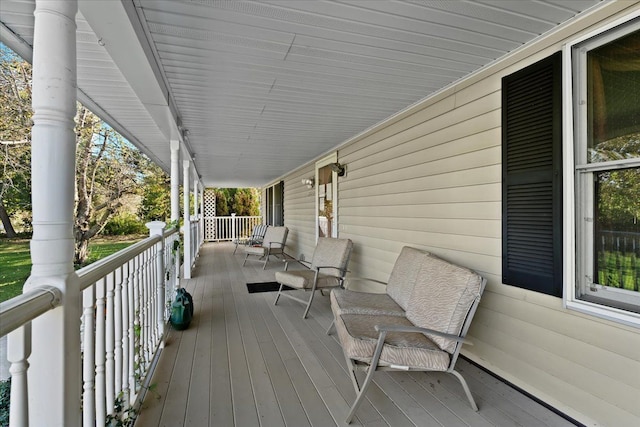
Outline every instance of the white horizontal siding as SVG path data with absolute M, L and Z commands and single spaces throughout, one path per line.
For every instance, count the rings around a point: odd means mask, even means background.
M 298 258 L 304 256 L 308 261 L 312 256 L 315 245 L 315 190 L 309 189 L 301 183 L 302 179 L 314 176 L 315 172 L 312 165 L 309 165 L 284 179 L 284 212 L 285 224 L 290 230 L 287 241 L 286 253 L 293 257 Z
M 339 179 L 339 235 L 354 240 L 354 249 L 349 269 L 353 275 L 386 280 L 403 245 L 409 245 L 431 251 L 447 259 L 472 268 L 488 278 L 488 286 L 469 334 L 476 345 L 464 349 L 467 356 L 580 421 L 590 425 L 625 426 L 640 425 L 640 330 L 563 309 L 561 299 L 501 284 L 501 78 L 559 50 L 563 42 L 591 29 L 600 22 L 613 19 L 623 5 L 613 4 L 534 44 L 522 51 L 401 114 L 340 148 L 338 161 L 347 165 L 348 175 Z M 292 213 L 290 227 L 309 227 L 296 232 L 310 236 L 315 234 L 313 198 L 294 197 L 302 179 L 312 172 L 308 169 L 285 179 L 285 190 L 289 184 L 292 196 L 285 199 L 286 211 Z M 310 214 L 308 222 L 298 218 L 304 214 Z

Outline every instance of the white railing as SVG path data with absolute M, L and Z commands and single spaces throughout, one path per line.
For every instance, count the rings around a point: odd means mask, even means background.
M 262 216 L 238 216 L 232 215 L 230 216 L 204 217 L 204 223 L 205 235 L 204 239 L 208 241 L 232 241 L 239 238 L 246 238 L 250 236 L 252 231 L 255 226 L 262 223 Z
M 191 239 L 190 237 L 191 251 L 191 261 L 193 267 L 197 258 L 199 254 L 199 249 L 201 245 L 200 234 L 200 222 L 199 218 L 195 216 L 191 218 L 190 227 Z
M 77 398 L 82 400 L 82 418 L 84 426 L 105 426 L 109 418 L 131 417 L 144 396 L 151 372 L 163 343 L 165 327 L 168 319 L 170 305 L 178 285 L 179 235 L 176 228 L 163 232 L 161 223 L 152 228 L 150 237 L 78 271 L 82 304 L 81 328 L 78 333 L 81 344 L 82 376 L 82 387 Z M 60 304 L 61 296 L 58 288 L 44 288 L 21 295 L 0 305 L 0 336 L 10 333 L 8 355 L 12 380 L 11 389 L 10 426 L 28 426 L 28 397 L 27 384 L 28 360 L 31 353 L 30 321 Z

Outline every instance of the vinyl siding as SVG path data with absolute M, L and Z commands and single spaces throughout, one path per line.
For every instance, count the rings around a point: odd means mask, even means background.
M 348 166 L 347 176 L 339 179 L 339 235 L 354 240 L 354 250 L 349 268 L 353 275 L 387 280 L 395 259 L 404 245 L 422 248 L 477 271 L 488 279 L 488 285 L 470 331 L 474 346 L 466 347 L 463 354 L 586 425 L 615 426 L 640 426 L 640 330 L 562 308 L 562 299 L 501 284 L 501 78 L 562 49 L 562 43 L 620 16 L 619 12 L 640 9 L 637 2 L 612 3 L 527 47 L 506 59 L 416 105 L 339 147 L 337 161 Z M 313 164 L 285 177 L 285 220 L 295 236 L 290 245 L 291 252 L 310 254 L 315 238 L 314 195 L 299 183 L 302 178 L 313 175 Z
M 315 172 L 312 164 L 297 171 L 296 173 L 285 178 L 284 183 L 284 198 L 285 224 L 290 230 L 287 241 L 287 246 L 286 253 L 293 257 L 300 259 L 310 260 L 314 250 L 316 241 L 315 226 L 315 192 L 313 188 L 309 189 L 301 183 L 302 179 L 314 176 Z

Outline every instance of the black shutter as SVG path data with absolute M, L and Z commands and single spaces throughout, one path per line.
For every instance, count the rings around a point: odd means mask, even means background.
M 502 82 L 502 238 L 503 283 L 562 297 L 562 166 L 561 162 L 562 120 L 561 53 L 552 56 L 504 78 Z

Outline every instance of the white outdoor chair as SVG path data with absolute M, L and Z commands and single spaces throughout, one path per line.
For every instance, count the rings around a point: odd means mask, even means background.
M 316 245 L 309 270 L 287 271 L 288 263 L 283 272 L 276 272 L 275 279 L 280 285 L 274 304 L 278 303 L 280 296 L 284 296 L 307 305 L 302 318 L 306 318 L 312 303 L 316 290 L 331 287 L 343 286 L 353 244 L 350 239 L 325 238 L 321 237 Z M 312 291 L 307 302 L 288 293 L 282 293 L 283 285 L 298 289 Z
M 266 231 L 262 243 L 258 245 L 246 246 L 244 247 L 245 255 L 243 266 L 245 265 L 248 258 L 251 255 L 257 256 L 264 259 L 263 269 L 265 269 L 270 256 L 273 255 L 277 257 L 281 254 L 284 262 L 284 250 L 288 234 L 288 228 L 283 226 L 269 226 Z
M 234 254 L 235 254 L 237 250 L 239 245 L 250 246 L 262 244 L 268 225 L 262 224 L 258 224 L 253 228 L 251 236 L 247 238 L 239 238 L 234 240 L 233 243 L 235 243 Z

